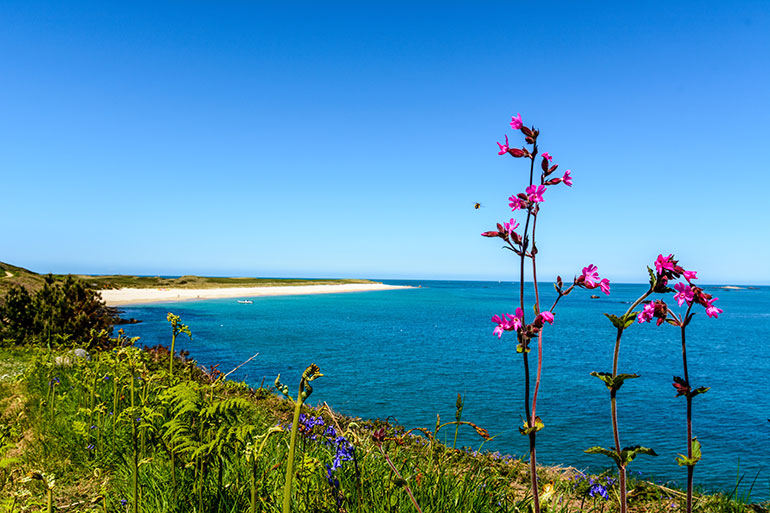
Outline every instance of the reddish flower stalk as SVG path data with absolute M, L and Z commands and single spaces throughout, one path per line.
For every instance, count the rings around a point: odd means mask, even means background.
M 385 451 L 383 450 L 382 445 L 385 439 L 385 431 L 383 427 L 373 433 L 372 438 L 375 444 L 393 472 L 397 476 L 398 480 L 402 483 L 410 498 L 410 499 L 418 513 L 423 513 L 411 489 L 405 479 L 401 475 Z
M 520 432 L 529 437 L 531 491 L 533 498 L 533 512 L 540 513 L 540 500 L 537 481 L 536 440 L 537 432 L 545 426 L 536 413 L 538 395 L 542 374 L 543 342 L 542 330 L 546 322 L 552 324 L 554 320 L 553 311 L 561 297 L 566 296 L 577 286 L 588 289 L 601 287 L 602 291 L 609 295 L 609 280 L 600 280 L 594 265 L 584 269 L 584 275 L 575 279 L 572 285 L 565 290 L 560 276 L 555 286 L 559 295 L 549 311 L 543 311 L 541 307 L 537 274 L 535 234 L 537 225 L 537 216 L 547 188 L 560 183 L 572 186 L 572 178 L 569 170 L 560 178 L 548 178 L 559 166 L 551 164 L 553 157 L 544 152 L 541 162 L 542 173 L 537 184 L 534 178 L 535 160 L 538 154 L 537 138 L 539 134 L 538 130 L 524 126 L 521 117 L 512 117 L 511 127 L 522 132 L 526 142 L 532 148 L 510 148 L 507 136 L 505 145 L 498 143 L 499 155 L 508 153 L 515 158 L 530 158 L 529 180 L 525 191 L 511 196 L 508 201 L 512 211 L 525 210 L 526 216 L 523 233 L 519 234 L 515 231 L 520 225 L 512 219 L 504 224 L 497 223 L 497 230 L 481 233 L 486 237 L 500 237 L 505 243 L 504 247 L 519 256 L 519 305 L 514 316 L 510 314 L 495 315 L 492 319 L 496 326 L 493 332 L 500 338 L 505 331 L 516 331 L 518 341 L 517 352 L 522 353 L 524 372 L 524 408 L 526 419 Z M 528 325 L 525 318 L 525 258 L 531 258 L 535 302 L 534 306 L 535 318 Z M 530 404 L 531 380 L 529 366 L 529 342 L 537 336 L 538 353 L 536 378 Z M 585 270 L 591 268 L 591 276 L 586 276 Z
M 639 322 L 648 322 L 655 316 L 658 326 L 664 321 L 680 328 L 682 349 L 683 377 L 674 376 L 673 386 L 677 392 L 676 397 L 684 396 L 686 400 L 686 414 L 687 456 L 679 455 L 677 461 L 679 465 L 687 467 L 687 502 L 686 509 L 687 513 L 692 513 L 693 476 L 695 464 L 701 459 L 701 445 L 693 435 L 692 428 L 692 401 L 694 397 L 709 390 L 708 386 L 695 389 L 690 385 L 686 348 L 686 329 L 694 315 L 691 311 L 694 304 L 699 304 L 704 307 L 708 317 L 716 318 L 723 311 L 713 304 L 717 299 L 704 292 L 703 289 L 692 284 L 692 280 L 697 279 L 697 272 L 684 270 L 672 256 L 664 257 L 660 254 L 655 264 L 659 273 L 668 273 L 668 278 L 678 278 L 682 276 L 687 283 L 677 283 L 674 287 L 675 292 L 674 299 L 680 307 L 686 303 L 688 308 L 682 317 L 670 311 L 664 301 L 656 301 L 645 306 L 645 310 L 639 314 Z
M 691 302 L 684 317 L 685 321 L 681 323 L 681 332 L 682 354 L 684 381 L 684 385 L 687 389 L 685 393 L 686 401 L 686 422 L 687 444 L 687 457 L 688 461 L 687 468 L 687 498 L 686 509 L 687 513 L 692 513 L 693 476 L 695 463 L 693 460 L 693 444 L 692 421 L 692 402 L 693 396 L 690 391 L 690 386 L 686 352 L 686 327 L 689 322 L 692 304 Z M 700 452 L 700 446 L 697 451 Z
M 584 452 L 595 454 L 602 454 L 613 459 L 619 471 L 620 513 L 627 513 L 626 468 L 638 454 L 657 456 L 654 450 L 640 446 L 632 446 L 622 447 L 620 443 L 617 409 L 617 392 L 626 380 L 640 377 L 636 374 L 618 374 L 618 364 L 620 343 L 624 330 L 631 326 L 636 318 L 639 323 L 649 322 L 655 317 L 657 326 L 665 322 L 679 326 L 689 322 L 689 310 L 684 322 L 669 311 L 665 302 L 659 300 L 646 303 L 642 311 L 634 312 L 634 309 L 653 293 L 666 293 L 674 291 L 668 285 L 669 281 L 678 279 L 686 273 L 686 279 L 694 279 L 695 274 L 687 271 L 678 266 L 672 255 L 664 257 L 660 254 L 655 263 L 655 271 L 648 267 L 650 278 L 650 288 L 632 304 L 630 308 L 621 316 L 605 314 L 616 328 L 617 333 L 614 351 L 612 373 L 591 372 L 591 375 L 600 379 L 610 391 L 610 396 L 614 449 L 608 449 L 601 447 L 591 447 Z M 708 308 L 714 308 L 711 296 L 703 295 L 699 299 Z M 685 380 L 675 377 L 675 388 L 678 384 L 685 388 Z M 686 292 L 677 288 L 680 298 L 686 297 Z M 685 359 L 683 333 L 683 355 Z M 587 279 L 591 280 L 590 271 Z M 697 448 L 691 444 L 693 451 Z

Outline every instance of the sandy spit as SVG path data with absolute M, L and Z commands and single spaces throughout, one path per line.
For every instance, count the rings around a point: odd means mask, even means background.
M 171 302 L 200 299 L 235 298 L 246 298 L 267 296 L 320 294 L 390 290 L 412 288 L 407 286 L 397 286 L 374 283 L 370 284 L 335 284 L 296 286 L 235 287 L 203 289 L 141 289 L 127 288 L 98 291 L 108 306 L 117 306 L 131 304 L 141 304 L 161 302 Z

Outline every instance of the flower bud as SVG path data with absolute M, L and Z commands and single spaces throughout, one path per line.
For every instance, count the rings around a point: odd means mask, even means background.
M 496 231 L 489 231 L 481 233 L 482 236 L 487 237 L 496 237 L 500 236 L 500 232 Z
M 528 137 L 532 137 L 533 135 L 533 133 L 531 129 L 523 125 L 522 126 L 520 129 L 523 134 Z
M 375 443 L 380 444 L 385 440 L 385 430 L 384 428 L 380 428 L 380 429 L 373 432 L 372 434 L 372 438 Z
M 547 181 L 545 184 L 549 186 L 551 185 L 555 185 L 561 183 L 562 179 L 560 178 L 555 178 Z
M 522 157 L 526 155 L 526 151 L 518 148 L 509 148 L 509 153 L 514 157 L 518 158 Z

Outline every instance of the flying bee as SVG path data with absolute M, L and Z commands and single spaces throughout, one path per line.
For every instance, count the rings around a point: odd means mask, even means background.
M 474 206 L 473 208 L 477 210 L 481 208 L 483 208 L 483 206 L 482 204 L 478 202 L 474 202 L 473 204 Z

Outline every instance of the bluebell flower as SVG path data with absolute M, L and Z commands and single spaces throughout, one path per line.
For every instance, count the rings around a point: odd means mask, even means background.
M 335 470 L 341 467 L 343 461 L 350 461 L 354 459 L 354 446 L 347 441 L 343 436 L 339 436 L 333 441 L 336 446 L 336 451 L 331 469 Z
M 610 498 L 605 487 L 599 484 L 594 484 L 589 491 L 589 496 L 595 499 L 597 495 L 606 500 Z

